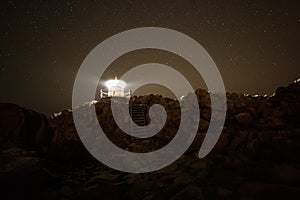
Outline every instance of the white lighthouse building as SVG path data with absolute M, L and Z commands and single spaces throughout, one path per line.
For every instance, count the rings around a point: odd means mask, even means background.
M 106 97 L 123 97 L 130 98 L 131 94 L 131 92 L 129 89 L 126 93 L 126 90 L 125 92 L 126 84 L 124 81 L 116 79 L 118 78 L 116 76 L 115 79 L 109 80 L 105 82 L 106 88 L 107 88 L 105 92 L 102 88 L 100 91 L 100 94 L 101 98 Z

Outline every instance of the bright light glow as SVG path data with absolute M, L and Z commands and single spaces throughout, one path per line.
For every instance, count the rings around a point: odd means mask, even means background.
M 53 113 L 54 118 L 55 118 L 62 114 L 62 112 L 57 112 L 59 113 Z
M 126 86 L 126 83 L 124 81 L 120 80 L 107 80 L 105 84 L 107 88 L 110 88 L 116 86 L 123 88 L 127 87 Z
M 293 82 L 295 83 L 300 82 L 300 78 L 298 78 L 298 79 Z
M 109 98 L 111 96 L 124 97 L 125 93 L 124 92 L 125 86 L 126 88 L 126 83 L 124 81 L 116 79 L 118 78 L 116 76 L 114 80 L 110 80 L 106 81 L 106 83 L 105 84 L 108 90 L 108 93 L 107 94 Z

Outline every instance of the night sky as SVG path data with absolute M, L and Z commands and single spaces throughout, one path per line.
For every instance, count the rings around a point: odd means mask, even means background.
M 185 0 L 179 1 L 172 0 L 130 1 L 95 1 L 67 1 L 61 0 L 41 1 L 12 1 L 1 1 L 0 6 L 1 25 L 0 54 L 0 102 L 10 102 L 48 114 L 71 107 L 71 99 L 73 83 L 76 73 L 85 57 L 94 47 L 107 38 L 122 31 L 134 28 L 150 26 L 170 28 L 181 32 L 195 39 L 207 50 L 219 68 L 228 92 L 240 92 L 254 94 L 272 94 L 277 87 L 289 84 L 300 76 L 300 1 L 248 1 L 244 0 L 210 1 Z M 111 70 L 107 72 L 105 78 L 120 74 L 137 64 L 157 61 L 165 64 L 169 64 L 191 75 L 190 79 L 196 88 L 200 77 L 194 77 L 190 71 L 185 71 L 187 63 L 168 53 L 159 51 L 143 50 L 122 57 L 112 64 Z M 200 80 L 199 87 L 204 87 Z

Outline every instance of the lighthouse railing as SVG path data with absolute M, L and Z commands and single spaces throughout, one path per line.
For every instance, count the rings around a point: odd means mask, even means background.
M 109 92 L 108 94 L 108 89 L 100 89 L 100 98 L 103 98 L 110 97 Z M 124 91 L 124 95 L 123 97 L 127 98 L 125 99 L 130 99 L 132 95 L 132 91 L 129 89 Z

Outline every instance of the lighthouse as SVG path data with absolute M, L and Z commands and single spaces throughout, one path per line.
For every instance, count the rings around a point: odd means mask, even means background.
M 122 80 L 118 80 L 118 79 L 116 76 L 115 79 L 112 79 L 105 82 L 106 90 L 108 92 L 106 92 L 102 89 L 101 88 L 100 94 L 101 98 L 104 97 L 125 97 L 130 98 L 131 94 L 131 92 L 129 89 L 126 93 L 125 91 L 126 83 Z

